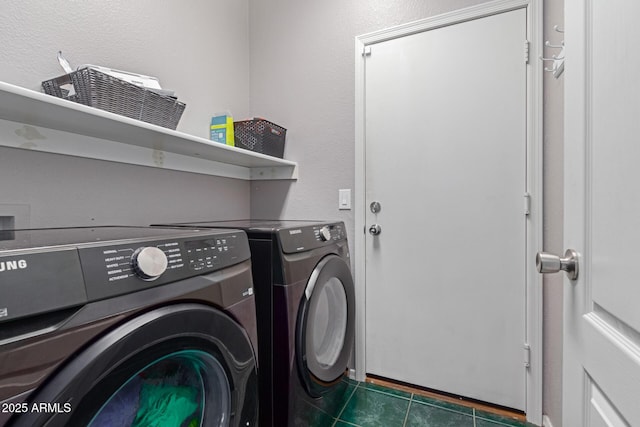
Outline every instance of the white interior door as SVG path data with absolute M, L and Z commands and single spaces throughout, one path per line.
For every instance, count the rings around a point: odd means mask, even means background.
M 565 314 L 564 338 L 563 427 L 616 426 L 640 426 L 640 288 L 634 269 L 640 253 L 640 110 L 640 54 L 638 50 L 640 3 L 626 0 L 596 1 L 565 0 L 566 41 L 565 105 L 565 246 L 580 253 L 578 281 L 565 280 L 564 305 Z
M 367 213 L 367 227 L 378 223 L 381 233 L 366 238 L 366 369 L 369 373 L 521 410 L 525 409 L 525 369 L 522 350 L 525 342 L 526 217 L 523 199 L 526 191 L 527 103 L 527 69 L 524 52 L 527 20 L 524 8 L 384 41 L 373 45 L 365 63 L 365 142 L 366 206 L 377 200 L 381 207 L 379 213 Z

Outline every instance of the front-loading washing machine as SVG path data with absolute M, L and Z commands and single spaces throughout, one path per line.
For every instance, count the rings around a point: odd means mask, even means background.
M 245 232 L 238 230 L 167 229 L 143 227 L 85 227 L 2 231 L 0 235 L 0 426 L 128 426 L 163 427 L 256 426 L 258 417 L 257 374 L 257 333 L 249 246 Z
M 355 291 L 350 266 L 350 258 L 346 231 L 343 222 L 261 220 L 199 222 L 173 225 L 192 227 L 226 227 L 243 229 L 249 237 L 257 308 L 259 352 L 260 425 L 278 427 L 312 425 L 318 409 L 332 417 L 337 417 L 351 387 L 344 375 L 350 362 L 355 335 Z

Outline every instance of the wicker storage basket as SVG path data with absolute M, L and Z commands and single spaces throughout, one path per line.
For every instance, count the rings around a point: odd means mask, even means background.
M 235 146 L 256 152 L 281 158 L 283 157 L 286 134 L 286 129 L 278 125 L 263 119 L 256 119 L 234 122 Z
M 42 82 L 42 87 L 47 94 L 103 110 L 175 130 L 186 105 L 172 97 L 164 96 L 152 91 L 106 74 L 92 68 L 86 67 L 62 76 Z M 70 94 L 70 91 L 61 87 L 72 83 L 75 94 Z

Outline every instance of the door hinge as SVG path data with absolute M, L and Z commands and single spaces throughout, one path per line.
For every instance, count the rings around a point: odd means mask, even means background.
M 524 196 L 524 214 L 528 216 L 529 214 L 530 216 L 531 206 L 531 197 L 529 193 L 525 193 Z
M 371 56 L 371 46 L 364 46 L 363 48 L 362 57 Z
M 527 343 L 525 343 L 523 349 L 524 347 L 524 364 L 525 368 L 529 368 L 530 366 L 530 345 Z
M 530 44 L 528 40 L 525 40 L 524 43 L 524 56 L 525 64 L 527 64 L 529 63 L 530 51 Z

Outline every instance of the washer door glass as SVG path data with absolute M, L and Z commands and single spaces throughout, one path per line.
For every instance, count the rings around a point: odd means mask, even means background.
M 228 379 L 221 364 L 209 353 L 197 350 L 184 350 L 169 354 L 156 360 L 131 376 L 126 381 L 104 404 L 89 423 L 90 427 L 124 426 L 157 427 L 202 427 L 206 410 L 208 422 L 212 422 L 216 426 L 226 426 L 229 422 L 231 407 L 231 395 Z
M 353 281 L 349 267 L 344 260 L 335 255 L 329 255 L 321 260 L 314 270 L 308 282 L 302 299 L 298 318 L 296 348 L 298 365 L 303 384 L 310 394 L 316 397 L 323 393 L 323 388 L 340 379 L 347 369 L 353 345 L 355 324 L 354 325 L 355 295 Z
M 14 427 L 48 426 L 53 427 L 82 426 L 201 427 L 253 426 L 257 422 L 258 410 L 257 370 L 253 348 L 244 328 L 228 315 L 212 307 L 190 303 L 179 303 L 159 307 L 132 317 L 102 334 L 91 344 L 68 360 L 62 368 L 30 396 L 31 402 L 64 402 L 71 405 L 70 410 L 52 412 L 46 411 L 33 411 L 20 414 L 12 419 Z

